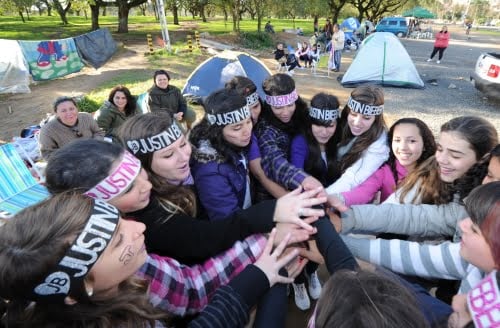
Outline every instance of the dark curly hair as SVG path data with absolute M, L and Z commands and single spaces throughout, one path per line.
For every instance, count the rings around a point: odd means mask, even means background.
M 135 114 L 137 104 L 136 102 L 136 98 L 132 95 L 129 89 L 122 85 L 118 85 L 113 88 L 110 92 L 108 99 L 108 101 L 116 106 L 113 99 L 117 91 L 118 92 L 123 92 L 127 99 L 127 103 L 125 107 L 125 114 L 127 117 Z

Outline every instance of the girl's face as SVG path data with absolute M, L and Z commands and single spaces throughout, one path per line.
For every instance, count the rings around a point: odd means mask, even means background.
M 476 162 L 476 154 L 471 148 L 470 144 L 457 133 L 452 131 L 447 132 L 441 132 L 439 139 L 437 143 L 436 158 L 439 168 L 440 177 L 442 181 L 450 183 L 463 176 Z
M 167 76 L 165 74 L 161 74 L 156 76 L 155 81 L 156 86 L 162 89 L 166 89 L 167 88 L 169 84 L 169 80 Z
M 55 112 L 56 116 L 60 121 L 66 125 L 70 126 L 74 126 L 77 122 L 78 118 L 78 110 L 74 103 L 71 101 L 65 101 L 58 104 Z
M 292 104 L 284 106 L 279 107 L 271 106 L 272 111 L 275 116 L 282 122 L 284 123 L 288 123 L 290 122 L 295 111 L 296 107 L 295 103 L 292 103 Z
M 114 198 L 109 201 L 110 204 L 116 207 L 121 211 L 125 213 L 129 213 L 145 208 L 149 204 L 152 185 L 145 170 L 142 168 L 139 174 L 131 185 L 129 189 L 124 192 L 120 195 Z
M 371 115 L 372 116 L 363 115 L 354 111 L 350 110 L 347 120 L 349 126 L 352 134 L 355 136 L 359 136 L 361 135 L 370 129 L 373 124 L 375 120 L 375 116 Z
M 250 108 L 252 121 L 254 124 L 257 123 L 259 117 L 261 112 L 261 104 L 259 100 L 258 102 L 251 107 Z
M 486 272 L 490 272 L 495 269 L 495 265 L 490 247 L 486 241 L 478 225 L 472 222 L 471 218 L 467 218 L 459 222 L 459 227 L 462 232 L 462 237 L 460 247 L 460 255 L 467 261 Z
M 246 147 L 250 142 L 251 138 L 252 126 L 253 126 L 251 117 L 237 123 L 228 125 L 223 128 L 222 132 L 224 140 L 230 144 L 239 147 Z
M 325 126 L 312 124 L 311 129 L 312 127 L 312 133 L 317 142 L 321 145 L 325 145 L 328 142 L 335 132 L 337 124 L 335 120 L 330 126 L 326 127 Z
M 190 145 L 186 140 L 185 136 L 181 136 L 180 138 L 170 145 L 153 153 L 153 157 L 151 165 L 151 170 L 156 174 L 162 177 L 171 183 L 176 184 L 182 183 L 190 174 L 189 162 L 192 150 Z
M 482 184 L 490 183 L 491 182 L 500 181 L 500 157 L 492 157 L 489 163 L 487 175 L 483 178 Z
M 404 124 L 399 124 L 393 129 L 392 150 L 396 158 L 409 172 L 415 168 L 418 159 L 421 157 L 424 145 L 422 137 L 418 128 L 415 124 L 411 124 L 403 123 Z
M 113 97 L 113 103 L 119 110 L 123 110 L 127 104 L 127 98 L 124 92 L 120 91 L 117 91 Z
M 111 293 L 116 292 L 119 284 L 128 278 L 134 275 L 145 262 L 147 258 L 147 254 L 143 234 L 146 228 L 143 223 L 131 220 L 125 220 L 120 218 L 114 235 L 106 248 L 90 271 L 93 281 L 92 280 L 94 294 L 101 293 Z

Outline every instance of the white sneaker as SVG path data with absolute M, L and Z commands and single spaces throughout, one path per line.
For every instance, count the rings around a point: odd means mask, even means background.
M 301 67 L 297 67 L 301 70 L 305 69 L 305 67 L 303 66 L 299 66 Z
M 427 58 L 427 62 L 431 62 L 433 60 L 429 58 L 428 60 Z
M 320 296 L 322 289 L 322 287 L 317 274 L 317 271 L 316 271 L 310 275 L 308 281 L 308 289 L 310 297 L 314 300 L 318 300 Z
M 293 76 L 294 72 L 294 70 L 291 70 L 287 72 L 288 75 Z
M 295 302 L 297 306 L 299 309 L 304 311 L 309 309 L 310 307 L 310 300 L 306 289 L 305 284 L 296 284 L 292 283 L 293 287 L 295 296 Z
M 436 60 L 438 61 L 435 63 L 440 64 L 440 60 Z

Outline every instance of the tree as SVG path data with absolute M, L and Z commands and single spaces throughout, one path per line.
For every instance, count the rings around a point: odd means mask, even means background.
M 51 2 L 48 0 L 40 0 L 40 2 L 44 3 L 46 5 L 47 9 L 47 14 L 48 16 L 52 16 L 52 7 L 53 7 Z
M 146 0 L 117 0 L 113 2 L 117 5 L 118 9 L 118 33 L 128 33 L 128 19 L 129 13 L 131 8 L 136 7 L 148 1 Z
M 371 21 L 375 21 L 382 17 L 386 13 L 396 12 L 399 8 L 400 9 L 407 4 L 409 0 L 354 0 L 353 5 L 358 9 L 359 15 L 361 18 L 365 17 Z
M 68 21 L 66 16 L 71 7 L 72 3 L 72 0 L 66 0 L 66 6 L 63 6 L 59 0 L 52 0 L 54 8 L 55 8 L 59 15 L 63 24 L 64 25 L 68 25 Z
M 337 23 L 340 12 L 347 2 L 347 0 L 327 0 L 327 4 L 329 11 L 332 15 L 332 23 Z M 359 1 L 364 2 L 364 0 L 356 0 Z

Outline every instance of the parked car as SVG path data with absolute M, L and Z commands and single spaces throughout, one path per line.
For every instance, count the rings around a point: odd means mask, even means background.
M 476 63 L 475 70 L 470 77 L 471 81 L 476 88 L 477 89 L 482 92 L 488 97 L 500 100 L 500 53 L 482 53 L 479 57 Z
M 406 20 L 404 17 L 386 17 L 379 22 L 376 27 L 376 32 L 389 32 L 394 33 L 397 37 L 402 37 L 406 36 L 408 32 L 408 28 Z

